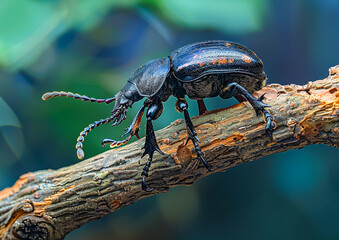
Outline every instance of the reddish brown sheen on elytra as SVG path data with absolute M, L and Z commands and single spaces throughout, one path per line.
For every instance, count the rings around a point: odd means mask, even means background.
M 234 59 L 232 58 L 229 59 L 223 58 L 219 59 L 218 58 L 218 62 L 219 66 L 221 64 L 231 63 L 234 62 Z
M 226 59 L 227 58 L 220 58 L 222 59 L 218 59 L 218 64 L 225 64 L 227 62 Z
M 242 58 L 243 61 L 247 63 L 251 63 L 251 58 L 249 56 L 245 55 L 243 55 Z

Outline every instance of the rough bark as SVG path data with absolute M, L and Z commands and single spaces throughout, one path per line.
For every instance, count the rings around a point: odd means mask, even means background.
M 184 120 L 177 120 L 169 126 L 156 132 L 159 145 L 164 155 L 156 154 L 147 181 L 155 190 L 149 193 L 141 190 L 141 171 L 148 158 L 141 159 L 144 138 L 121 148 L 108 151 L 94 157 L 71 166 L 55 170 L 45 170 L 25 174 L 11 187 L 0 191 L 0 239 L 63 239 L 66 234 L 88 222 L 102 217 L 143 198 L 162 192 L 179 185 L 190 185 L 201 178 L 214 173 L 224 171 L 231 167 L 269 155 L 314 144 L 326 144 L 339 148 L 339 65 L 330 69 L 330 74 L 328 78 L 309 83 L 305 86 L 272 84 L 255 93 L 256 97 L 266 93 L 264 102 L 272 106 L 268 109 L 275 118 L 276 126 L 272 140 L 265 134 L 263 116 L 256 116 L 255 112 L 247 102 L 241 103 L 225 109 L 212 111 L 193 119 L 206 159 L 214 168 L 209 173 L 196 157 L 192 144 L 184 145 L 187 136 Z

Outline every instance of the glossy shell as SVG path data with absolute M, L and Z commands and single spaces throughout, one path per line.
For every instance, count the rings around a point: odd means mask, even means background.
M 206 75 L 222 73 L 239 73 L 249 75 L 260 80 L 266 79 L 266 75 L 263 71 L 263 63 L 253 51 L 242 45 L 237 43 L 224 41 L 205 41 L 187 45 L 171 53 L 170 56 L 172 60 L 173 70 L 173 75 L 179 80 L 183 82 L 190 82 L 200 78 Z
M 129 82 L 135 85 L 137 89 L 139 94 L 144 97 L 150 97 L 156 94 L 160 89 L 163 85 L 167 77 L 168 73 L 170 69 L 170 62 L 168 57 L 162 58 L 153 60 L 148 62 L 137 69 L 131 76 L 128 81 Z

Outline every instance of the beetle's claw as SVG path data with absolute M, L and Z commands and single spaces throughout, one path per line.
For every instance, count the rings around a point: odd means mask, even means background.
M 102 140 L 101 145 L 103 148 L 108 144 L 114 142 L 114 140 L 105 138 L 105 139 Z
M 267 110 L 263 110 L 264 115 L 266 123 L 265 129 L 266 133 L 270 139 L 272 142 L 273 140 L 273 130 L 275 129 L 276 125 L 274 121 L 273 117 Z
M 153 154 L 152 152 L 149 156 L 149 158 L 146 164 L 143 169 L 142 174 L 141 172 L 142 180 L 142 189 L 147 192 L 151 192 L 153 189 L 154 188 L 149 188 L 146 183 L 145 178 L 148 177 L 148 173 L 151 166 L 151 163 L 153 158 Z
M 203 155 L 204 157 L 204 153 L 200 151 L 197 151 L 197 154 L 200 159 L 203 163 L 205 168 L 209 171 L 213 170 L 212 169 L 212 165 L 211 165 L 208 163 L 207 162 L 204 158 Z
M 104 147 L 105 147 L 106 144 L 110 144 L 110 146 L 111 148 L 118 147 L 118 146 L 126 144 L 131 138 L 133 136 L 131 135 L 129 136 L 125 139 L 123 140 L 117 141 L 110 139 L 103 139 L 101 143 L 101 146 Z
M 275 125 L 273 116 L 264 108 L 266 107 L 270 107 L 270 106 L 262 102 L 265 93 L 259 97 L 260 98 L 252 102 L 251 103 L 257 115 L 258 116 L 261 111 L 264 115 L 264 118 L 266 123 L 265 130 L 272 142 L 273 140 L 273 135 L 272 137 L 273 129 L 274 129 L 276 125 Z
M 211 171 L 212 167 L 211 165 L 207 163 L 207 161 L 203 158 L 204 154 L 201 150 L 200 145 L 199 147 L 198 141 L 200 144 L 200 141 L 194 128 L 188 113 L 187 109 L 184 109 L 184 115 L 186 123 L 188 138 L 187 136 L 186 144 L 191 140 L 195 148 L 197 156 L 199 157 L 208 171 Z
M 145 176 L 143 176 L 142 179 L 142 190 L 146 191 L 147 192 L 152 192 L 153 190 L 153 188 L 149 188 L 146 183 L 145 178 Z

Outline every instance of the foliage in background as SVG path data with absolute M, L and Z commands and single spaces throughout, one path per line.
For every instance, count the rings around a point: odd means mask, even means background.
M 0 97 L 0 132 L 11 149 L 18 159 L 19 158 L 20 158 L 23 152 L 24 145 L 24 141 L 22 132 L 20 128 L 21 128 L 21 124 L 16 115 L 13 111 L 4 100 Z
M 14 0 L 2 0 L 0 4 L 0 65 L 12 70 L 20 69 L 28 66 L 34 62 L 46 49 L 50 45 L 62 34 L 69 30 L 82 31 L 88 30 L 96 26 L 108 12 L 115 8 L 131 8 L 135 6 L 139 6 L 146 5 L 161 13 L 161 15 L 170 21 L 180 26 L 197 29 L 215 29 L 226 32 L 233 33 L 246 33 L 259 30 L 262 24 L 266 6 L 266 0 L 245 0 L 237 1 L 227 0 L 223 1 L 219 0 L 187 0 L 183 1 L 179 0 L 94 0 L 62 0 L 58 1 Z M 156 18 L 149 18 L 156 28 L 159 25 Z

